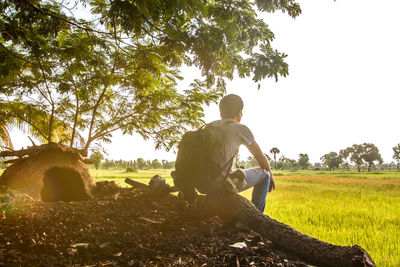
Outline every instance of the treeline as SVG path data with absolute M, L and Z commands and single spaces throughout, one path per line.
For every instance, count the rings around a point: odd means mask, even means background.
M 125 169 L 130 172 L 138 170 L 155 169 L 173 169 L 175 166 L 175 161 L 161 160 L 161 163 L 158 159 L 150 160 L 145 160 L 142 158 L 137 158 L 139 159 L 126 161 L 127 160 L 112 160 L 106 159 L 99 162 L 94 162 L 94 166 L 97 170 L 98 168 L 103 169 Z
M 307 170 L 325 170 L 344 169 L 349 170 L 353 169 L 358 171 L 365 170 L 369 171 L 374 170 L 400 170 L 400 144 L 397 144 L 393 149 L 393 159 L 396 160 L 389 163 L 384 163 L 378 148 L 374 144 L 368 143 L 361 144 L 354 144 L 353 146 L 342 149 L 337 152 L 331 152 L 323 155 L 320 159 L 322 161 L 312 164 L 309 160 L 309 156 L 305 153 L 300 153 L 297 159 L 291 159 L 282 155 L 278 157 L 281 153 L 279 149 L 275 147 L 269 151 L 271 155 L 265 154 L 270 161 L 273 169 L 280 170 Z M 244 160 L 237 159 L 236 164 L 238 167 L 247 168 L 256 167 L 259 165 L 253 157 L 249 157 L 248 159 Z
M 321 162 L 313 163 L 309 162 L 309 157 L 307 153 L 300 153 L 297 159 L 292 159 L 284 156 L 278 148 L 274 147 L 269 150 L 270 154 L 265 154 L 271 163 L 271 167 L 276 170 L 333 170 L 337 169 L 354 170 L 360 171 L 363 170 L 369 171 L 374 170 L 400 170 L 400 143 L 393 147 L 393 161 L 389 163 L 384 163 L 378 147 L 370 143 L 365 143 L 361 144 L 356 144 L 336 152 L 330 152 L 320 157 Z M 115 168 L 119 168 L 133 170 L 156 169 L 173 169 L 176 162 L 164 160 L 160 161 L 156 159 L 152 160 L 145 160 L 141 158 L 129 161 L 119 160 L 110 160 L 106 159 L 102 162 L 103 156 L 98 152 L 94 152 L 90 157 L 95 163 L 95 167 L 104 169 Z M 248 168 L 257 167 L 259 163 L 252 157 L 245 159 L 236 158 L 234 165 L 240 168 Z

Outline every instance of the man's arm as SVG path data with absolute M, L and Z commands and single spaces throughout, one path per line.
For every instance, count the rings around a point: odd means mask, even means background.
M 255 141 L 254 143 L 249 146 L 247 146 L 250 152 L 254 157 L 258 163 L 260 167 L 270 173 L 270 181 L 269 192 L 275 189 L 275 182 L 272 175 L 269 162 L 267 158 L 261 150 L 259 146 Z

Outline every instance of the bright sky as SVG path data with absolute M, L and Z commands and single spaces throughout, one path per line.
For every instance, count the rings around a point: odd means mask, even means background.
M 385 162 L 392 161 L 393 147 L 400 142 L 399 106 L 400 94 L 400 36 L 399 32 L 400 20 L 400 0 L 383 0 L 378 2 L 370 0 L 320 0 L 316 1 L 299 0 L 303 13 L 295 20 L 284 14 L 261 14 L 275 35 L 274 48 L 288 54 L 289 76 L 278 81 L 266 80 L 261 83 L 261 89 L 257 91 L 257 85 L 249 79 L 235 79 L 227 84 L 228 92 L 240 95 L 245 102 L 243 123 L 251 129 L 264 152 L 268 152 L 273 147 L 278 147 L 284 156 L 298 160 L 298 153 L 308 153 L 311 162 L 319 162 L 322 155 L 364 142 L 374 143 L 379 149 Z M 123 159 L 127 160 L 139 158 L 175 160 L 175 153 L 154 149 L 153 141 L 145 141 L 139 136 L 123 136 L 117 133 L 114 136 L 112 145 L 104 145 L 110 159 Z M 182 74 L 185 79 L 179 86 L 184 89 L 199 73 L 192 69 L 183 69 Z M 217 104 L 206 108 L 206 122 L 220 118 Z M 249 155 L 244 148 L 241 152 L 241 158 L 245 158 Z

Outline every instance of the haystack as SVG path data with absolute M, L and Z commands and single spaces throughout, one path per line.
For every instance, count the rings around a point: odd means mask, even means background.
M 17 151 L 4 151 L 0 153 L 0 157 L 19 157 L 9 161 L 14 163 L 7 168 L 0 178 L 0 184 L 27 194 L 36 200 L 51 201 L 73 201 L 86 200 L 92 197 L 90 192 L 94 182 L 85 164 L 89 161 L 83 158 L 79 151 L 61 144 L 54 143 L 50 143 L 39 146 L 34 146 Z

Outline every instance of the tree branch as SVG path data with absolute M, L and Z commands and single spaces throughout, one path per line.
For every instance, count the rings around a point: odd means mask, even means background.
M 93 106 L 92 118 L 90 124 L 87 142 L 85 146 L 86 151 L 89 147 L 91 141 L 93 141 L 92 134 L 93 129 L 96 116 L 97 116 L 97 110 L 104 97 L 104 95 L 108 87 L 110 80 L 110 76 L 107 82 L 104 86 L 104 88 L 99 97 L 94 107 Z M 114 72 L 116 64 L 116 60 L 114 60 L 114 62 L 110 75 L 111 76 Z
M 41 62 L 39 55 L 37 58 L 38 60 L 39 66 L 41 70 L 45 84 L 46 89 L 49 96 L 49 99 L 46 98 L 51 105 L 51 112 L 49 126 L 48 138 L 48 142 L 51 142 L 52 140 L 53 122 L 54 118 L 55 106 L 48 83 L 47 78 L 44 71 L 43 66 Z M 39 91 L 41 92 L 40 88 Z M 43 96 L 45 95 L 43 94 L 42 94 Z

